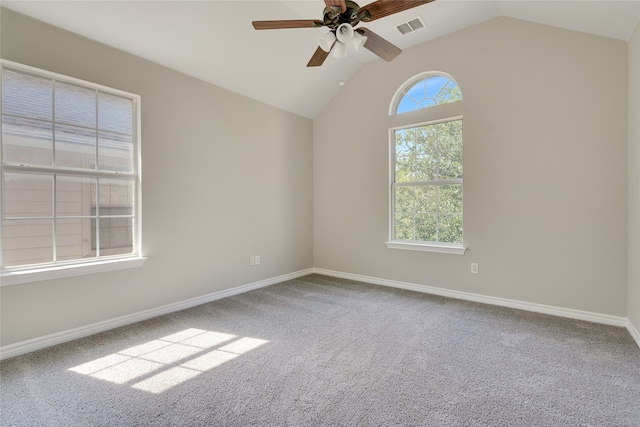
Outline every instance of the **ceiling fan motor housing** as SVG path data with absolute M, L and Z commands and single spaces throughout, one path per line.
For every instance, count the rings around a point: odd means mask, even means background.
M 324 10 L 324 25 L 334 30 L 342 24 L 347 23 L 354 27 L 363 19 L 367 18 L 358 14 L 360 8 L 358 4 L 352 1 L 345 1 L 346 11 L 342 12 L 338 7 L 326 7 Z

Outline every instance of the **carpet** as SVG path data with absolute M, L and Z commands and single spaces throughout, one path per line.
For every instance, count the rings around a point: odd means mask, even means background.
M 310 275 L 9 359 L 0 362 L 0 426 L 512 426 L 640 426 L 640 350 L 626 329 L 384 287 L 318 275 Z

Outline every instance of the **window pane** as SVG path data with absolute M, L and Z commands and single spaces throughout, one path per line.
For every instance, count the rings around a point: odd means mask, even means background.
M 399 104 L 397 109 L 396 114 L 399 114 L 415 110 L 415 105 L 416 105 L 414 101 L 407 97 L 403 98 L 402 98 Z
M 410 182 L 415 180 L 413 172 L 414 168 L 414 158 L 410 156 L 401 156 L 396 159 L 396 165 L 395 182 Z
M 64 125 L 56 125 L 55 131 L 56 135 L 55 151 L 56 155 L 55 161 L 56 166 L 88 169 L 95 170 L 96 160 L 96 131 L 92 129 L 82 128 Z
M 416 232 L 414 238 L 415 240 L 428 241 L 434 242 L 437 241 L 436 224 L 436 214 L 418 214 L 415 218 L 416 227 Z
M 21 164 L 33 166 L 51 166 L 53 162 L 53 137 L 52 124 L 48 122 L 9 116 L 4 115 L 2 126 L 2 153 L 4 162 Z
M 98 122 L 98 126 L 100 130 L 118 133 L 126 135 L 133 135 L 133 104 L 132 100 L 113 95 L 100 92 L 98 95 L 98 111 L 99 115 Z
M 438 150 L 443 151 L 456 151 L 462 149 L 462 119 L 449 122 L 441 123 L 437 125 L 438 129 L 437 132 Z
M 413 153 L 414 143 L 412 138 L 408 134 L 408 130 L 408 129 L 395 131 L 396 147 L 396 156 L 408 156 Z
M 458 214 L 454 215 L 444 215 L 439 218 L 438 240 L 442 242 L 453 243 L 462 243 L 462 214 Z
M 90 216 L 94 214 L 95 210 L 96 190 L 97 182 L 96 178 L 80 177 L 62 176 L 58 175 L 56 179 L 56 213 L 57 217 L 72 216 Z
M 2 251 L 3 267 L 7 267 L 43 263 L 49 263 L 53 261 L 53 220 L 6 220 L 2 222 Z
M 413 170 L 412 177 L 411 181 L 433 181 L 438 179 L 438 165 L 437 158 L 428 155 L 426 156 L 420 156 L 415 158 L 413 166 Z
M 426 79 L 427 93 L 427 98 L 435 99 L 442 90 L 445 85 L 449 82 L 449 79 L 441 76 L 433 76 L 435 77 L 430 77 Z
M 112 179 L 99 179 L 99 201 L 98 205 L 99 219 L 92 222 L 92 228 L 96 230 L 96 223 L 99 224 L 99 256 L 133 253 L 133 247 L 134 223 L 132 218 L 134 202 L 134 180 Z M 96 248 L 95 240 L 92 245 Z M 113 217 L 115 216 L 129 216 L 127 217 Z
M 413 85 L 406 93 L 405 96 L 410 98 L 416 102 L 425 98 L 426 94 L 426 90 L 425 81 L 423 80 Z
M 395 188 L 395 211 L 401 213 L 405 213 L 412 214 L 414 211 L 414 188 L 401 186 Z
M 99 131 L 98 152 L 98 169 L 103 170 L 129 172 L 133 172 L 133 141 L 132 136 L 108 132 Z
M 439 133 L 438 125 L 430 125 L 426 126 L 422 126 L 411 129 L 415 135 L 416 155 L 429 155 L 434 156 L 437 152 L 437 144 Z
M 460 89 L 454 82 L 449 81 L 442 89 L 435 98 L 435 101 L 438 105 L 457 101 L 462 100 L 462 97 Z
M 121 218 L 99 217 L 99 236 L 100 256 L 128 254 L 133 253 L 133 237 L 134 231 L 132 218 Z M 96 220 L 92 220 L 92 228 L 95 232 L 96 224 Z M 96 246 L 95 241 L 93 241 L 93 249 Z
M 442 213 L 462 213 L 462 184 L 456 184 L 454 185 L 444 185 L 439 188 L 439 199 L 438 197 L 439 211 Z
M 64 123 L 86 127 L 96 128 L 96 91 L 94 90 L 60 82 L 56 82 L 56 99 L 55 106 L 56 122 Z
M 53 97 L 53 83 L 51 79 L 31 75 L 8 69 L 3 69 L 2 96 L 2 102 L 3 114 L 8 115 L 15 115 L 35 119 L 52 121 L 52 113 Z
M 422 213 L 435 213 L 437 210 L 436 186 L 420 186 L 415 188 L 415 211 Z
M 443 152 L 440 154 L 438 172 L 439 179 L 446 180 L 461 179 L 463 171 L 462 155 L 462 151 L 455 151 L 451 152 Z
M 132 215 L 134 202 L 134 180 L 116 179 L 99 179 L 99 216 L 114 215 Z
M 95 242 L 95 229 L 92 230 L 92 218 L 78 218 L 76 219 L 58 219 L 56 225 L 56 253 L 58 261 L 92 258 L 96 256 L 96 251 L 92 247 L 92 243 Z
M 53 175 L 18 173 L 3 173 L 2 178 L 2 209 L 4 218 L 29 217 L 53 217 Z
M 407 214 L 396 214 L 394 219 L 395 231 L 394 239 L 403 240 L 413 240 L 413 215 Z

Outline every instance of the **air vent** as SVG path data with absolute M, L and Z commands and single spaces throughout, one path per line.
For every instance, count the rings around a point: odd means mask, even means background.
M 427 26 L 426 25 L 420 16 L 401 24 L 396 27 L 401 34 L 405 35 L 423 28 Z

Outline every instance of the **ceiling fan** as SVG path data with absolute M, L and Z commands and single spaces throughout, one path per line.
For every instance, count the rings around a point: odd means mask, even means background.
M 330 31 L 319 40 L 319 45 L 306 67 L 321 66 L 333 48 L 334 56 L 346 56 L 346 47 L 347 43 L 351 44 L 356 48 L 363 46 L 386 61 L 391 61 L 403 51 L 370 30 L 363 28 L 354 29 L 361 21 L 369 22 L 415 7 L 428 3 L 435 0 L 377 0 L 361 8 L 354 1 L 346 0 L 324 0 L 326 6 L 324 10 L 322 20 L 287 20 L 253 21 L 253 26 L 256 30 L 329 27 Z

